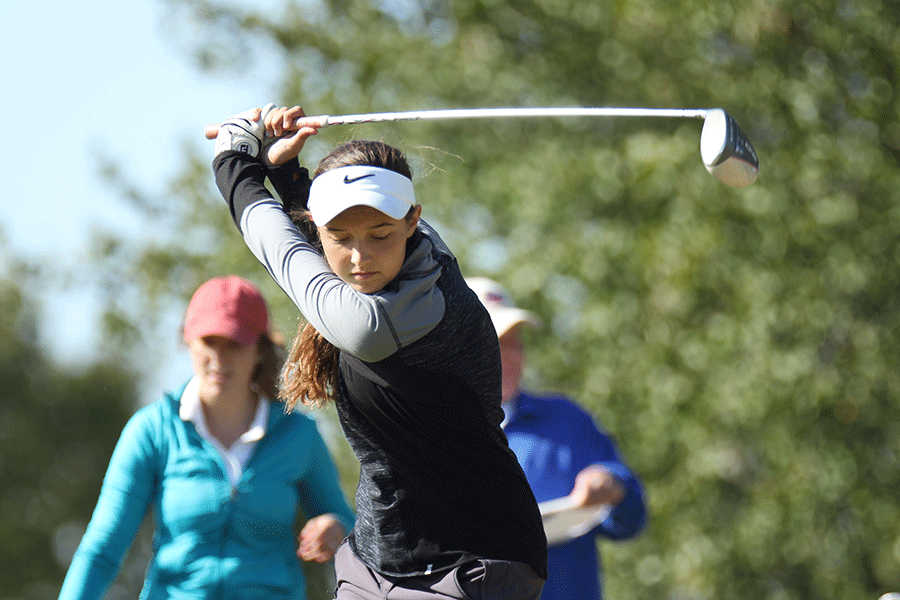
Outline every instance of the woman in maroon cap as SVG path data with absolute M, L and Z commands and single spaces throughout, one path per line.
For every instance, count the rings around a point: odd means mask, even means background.
M 330 561 L 355 519 L 340 488 L 334 464 L 312 418 L 285 411 L 283 403 L 275 401 L 282 349 L 269 332 L 268 308 L 258 289 L 239 276 L 211 278 L 196 291 L 185 314 L 184 335 L 195 375 L 173 393 L 138 411 L 125 427 L 110 462 L 95 512 L 70 566 L 60 599 L 102 599 L 149 508 L 154 514 L 154 554 L 147 571 L 141 599 L 184 598 L 278 598 L 301 600 L 306 597 L 306 583 L 299 560 Z M 309 519 L 298 536 L 293 531 L 299 509 Z

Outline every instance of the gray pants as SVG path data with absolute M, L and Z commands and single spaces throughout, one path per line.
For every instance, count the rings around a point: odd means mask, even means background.
M 472 600 L 539 600 L 544 582 L 529 565 L 513 561 L 491 560 L 480 559 L 440 573 L 410 577 L 400 577 L 384 576 L 370 569 L 358 559 L 345 540 L 338 550 L 335 559 L 337 586 L 334 598 L 338 600 L 414 600 L 437 599 Z

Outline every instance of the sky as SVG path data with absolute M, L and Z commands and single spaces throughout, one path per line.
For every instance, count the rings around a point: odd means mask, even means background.
M 0 53 L 5 86 L 0 101 L 5 123 L 0 162 L 5 189 L 0 214 L 0 233 L 13 254 L 75 265 L 86 252 L 91 229 L 100 226 L 138 232 L 141 228 L 99 173 L 98 153 L 118 160 L 126 176 L 148 192 L 161 191 L 182 162 L 182 144 L 189 136 L 203 144 L 202 126 L 274 98 L 279 69 L 256 68 L 236 76 L 201 74 L 167 28 L 169 9 L 163 0 L 85 0 L 79 3 L 5 2 L 0 10 Z M 96 355 L 96 305 L 88 288 L 66 291 L 50 290 L 38 296 L 45 333 L 42 337 L 51 355 L 62 365 L 88 364 Z M 82 319 L 60 319 L 61 306 L 78 306 Z M 244 6 L 280 6 L 279 0 L 241 0 Z M 0 277 L 5 263 L 0 256 Z

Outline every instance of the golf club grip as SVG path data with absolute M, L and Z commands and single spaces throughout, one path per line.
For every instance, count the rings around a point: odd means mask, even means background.
M 621 116 L 644 117 L 705 118 L 708 109 L 623 108 L 613 107 L 575 107 L 543 108 L 494 108 L 433 110 L 398 112 L 370 113 L 343 115 L 321 115 L 310 119 L 322 120 L 323 126 L 420 120 L 438 120 L 488 118 L 559 117 L 592 116 L 596 117 Z

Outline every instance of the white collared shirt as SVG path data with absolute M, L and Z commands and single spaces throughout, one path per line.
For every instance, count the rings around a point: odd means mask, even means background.
M 193 377 L 185 388 L 180 401 L 179 415 L 182 420 L 193 422 L 198 433 L 206 440 L 212 444 L 221 455 L 227 467 L 227 474 L 232 485 L 236 485 L 250 456 L 258 441 L 265 435 L 269 412 L 269 400 L 261 395 L 254 418 L 248 430 L 244 433 L 227 449 L 210 433 L 206 424 L 204 413 L 199 395 L 199 379 Z

